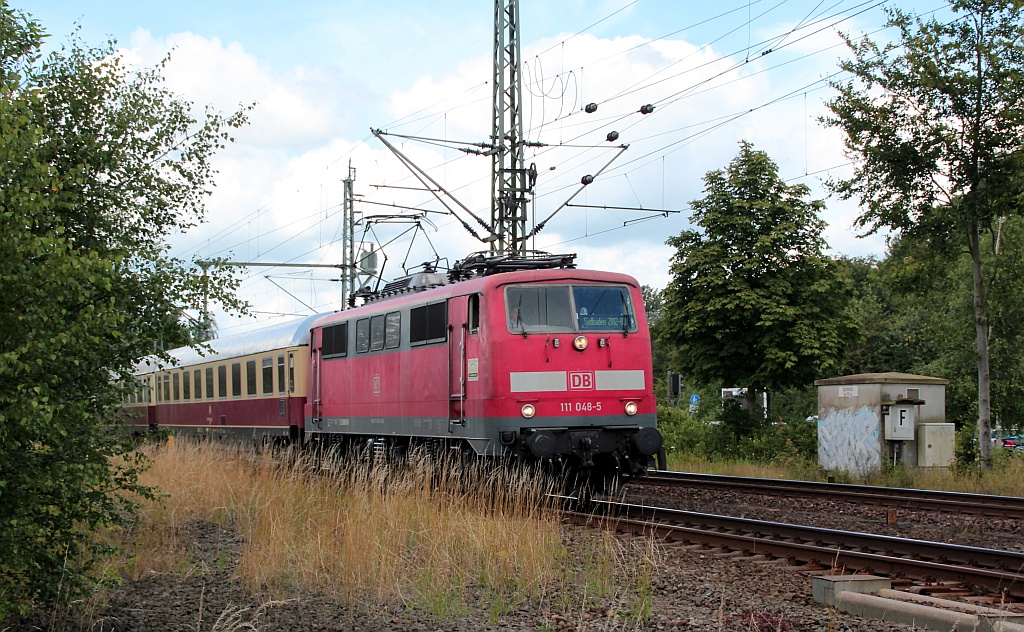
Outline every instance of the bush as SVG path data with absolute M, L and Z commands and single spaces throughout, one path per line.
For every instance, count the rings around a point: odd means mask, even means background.
M 954 463 L 953 468 L 956 473 L 961 475 L 966 474 L 976 469 L 979 465 L 979 455 L 977 431 L 977 425 L 972 423 L 963 425 L 956 433 L 954 453 Z
M 817 425 L 803 420 L 762 427 L 750 427 L 718 421 L 702 421 L 687 410 L 669 405 L 658 405 L 658 422 L 667 452 L 691 455 L 708 459 L 730 458 L 769 463 L 784 463 L 791 464 L 803 461 L 814 462 L 817 456 Z

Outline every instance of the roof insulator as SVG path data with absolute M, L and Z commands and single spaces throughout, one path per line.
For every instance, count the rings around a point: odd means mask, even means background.
M 591 184 L 594 180 L 594 176 L 592 175 L 586 175 L 581 178 L 581 184 L 586 185 L 587 185 Z
M 593 102 L 588 104 L 584 108 L 586 113 L 590 114 L 596 112 L 598 108 L 598 104 Z
M 653 112 L 655 108 L 655 106 L 651 104 L 646 104 L 641 107 L 639 111 L 642 114 L 649 114 Z
M 619 133 L 616 131 L 612 131 L 607 134 L 606 139 L 608 142 L 612 142 L 616 141 L 619 137 Z

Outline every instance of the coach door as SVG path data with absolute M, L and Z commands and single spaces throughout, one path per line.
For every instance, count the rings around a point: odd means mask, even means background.
M 448 305 L 449 326 L 448 331 L 449 432 L 452 432 L 452 425 L 465 425 L 465 414 L 464 407 L 466 394 L 465 390 L 466 376 L 467 315 L 468 297 L 464 296 L 449 298 Z

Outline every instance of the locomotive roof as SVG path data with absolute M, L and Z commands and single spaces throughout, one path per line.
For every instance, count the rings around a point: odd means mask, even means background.
M 301 319 L 283 322 L 241 334 L 213 340 L 207 343 L 212 351 L 202 353 L 191 347 L 176 348 L 168 351 L 168 355 L 177 361 L 176 365 L 170 365 L 151 356 L 142 359 L 137 367 L 137 373 L 144 373 L 157 369 L 187 366 L 291 347 L 308 345 L 310 329 L 315 320 L 327 314 L 318 314 Z
M 462 295 L 506 285 L 535 281 L 594 282 L 621 283 L 639 288 L 637 281 L 629 275 L 605 271 L 585 270 L 570 268 L 516 271 L 477 277 L 420 291 L 397 293 L 392 296 L 385 296 L 359 307 L 320 315 L 311 327 L 324 326 L 332 323 L 390 311 L 404 306 L 427 303 L 444 297 Z
M 209 341 L 210 352 L 203 354 L 190 346 L 170 350 L 167 355 L 176 360 L 176 364 L 170 365 L 152 356 L 142 359 L 135 372 L 141 374 L 175 366 L 182 367 L 308 344 L 310 329 L 337 321 L 389 311 L 405 305 L 428 302 L 452 295 L 464 294 L 506 285 L 534 281 L 573 281 L 621 283 L 638 287 L 636 280 L 626 274 L 571 268 L 515 271 L 480 277 L 415 292 L 386 296 L 359 307 L 347 310 L 323 313 L 296 320 L 279 323 L 246 333 Z

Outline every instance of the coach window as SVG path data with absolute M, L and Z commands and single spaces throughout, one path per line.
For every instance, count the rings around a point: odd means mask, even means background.
M 178 402 L 180 399 L 180 373 L 176 371 L 172 374 L 172 391 L 173 401 Z
M 255 360 L 250 360 L 246 362 L 246 392 L 247 396 L 256 396 L 258 390 L 257 383 L 257 369 Z
M 348 323 L 341 323 L 335 325 L 327 326 L 322 329 L 322 338 L 321 351 L 323 359 L 330 359 L 343 357 L 347 356 L 348 328 Z
M 356 322 L 356 353 L 364 353 L 368 351 L 370 346 L 370 323 L 369 319 L 362 319 Z
M 278 391 L 282 394 L 286 393 L 285 382 L 285 364 L 284 355 L 280 355 L 277 357 L 278 379 Z
M 213 399 L 215 395 L 214 388 L 214 371 L 213 367 L 207 367 L 205 370 L 205 377 L 206 399 Z
M 170 374 L 163 374 L 163 402 L 170 402 Z
M 480 324 L 480 294 L 474 294 L 469 296 L 468 305 L 468 321 L 469 333 L 474 334 L 478 333 Z
M 295 390 L 295 366 L 294 357 L 293 353 L 288 353 L 288 389 L 289 393 L 293 393 Z
M 273 357 L 264 357 L 262 360 L 262 394 L 268 395 L 273 393 Z
M 190 378 L 190 372 L 186 370 L 182 372 L 182 399 L 185 401 L 190 401 L 191 397 Z
M 397 348 L 400 346 L 401 334 L 401 314 L 398 312 L 387 313 L 385 324 L 385 347 L 389 349 Z
M 411 345 L 420 345 L 445 341 L 447 332 L 447 302 L 440 302 L 415 308 L 410 311 L 410 320 L 409 325 Z
M 202 399 L 202 369 L 195 369 L 193 372 L 194 394 L 195 398 L 197 401 Z
M 378 351 L 384 348 L 385 319 L 385 315 L 379 315 L 371 318 L 370 327 L 370 351 Z
M 158 374 L 156 377 L 156 400 L 158 403 L 163 401 L 162 381 L 162 377 Z
M 241 363 L 236 362 L 231 364 L 231 389 L 232 397 L 241 397 Z
M 226 365 L 218 365 L 218 392 L 219 398 L 223 399 L 227 398 L 227 369 Z

